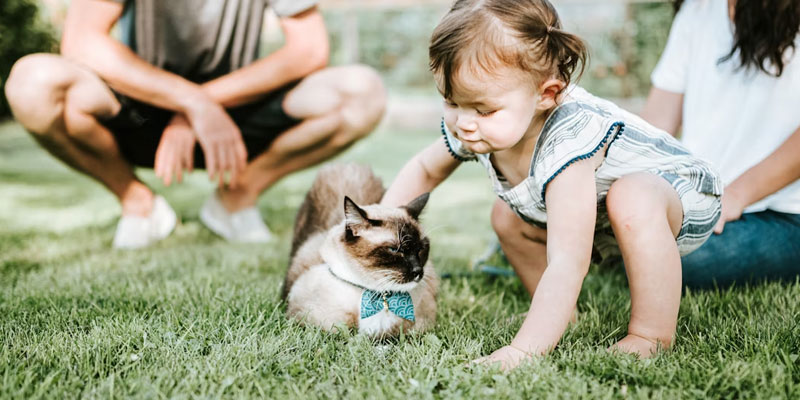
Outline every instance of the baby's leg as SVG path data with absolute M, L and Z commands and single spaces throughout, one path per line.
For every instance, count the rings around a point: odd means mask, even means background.
M 546 248 L 546 230 L 537 228 L 525 222 L 503 201 L 498 198 L 493 207 L 491 217 L 492 226 L 496 233 L 504 253 L 525 287 L 532 296 L 547 265 Z
M 637 353 L 642 357 L 650 357 L 660 346 L 666 348 L 671 345 L 676 328 L 681 292 L 681 269 L 680 256 L 675 239 L 681 228 L 683 211 L 679 196 L 669 183 L 661 177 L 647 173 L 637 173 L 622 177 L 611 186 L 606 201 L 609 219 L 623 257 L 631 294 L 631 318 L 628 329 L 628 335 L 611 348 L 625 352 Z

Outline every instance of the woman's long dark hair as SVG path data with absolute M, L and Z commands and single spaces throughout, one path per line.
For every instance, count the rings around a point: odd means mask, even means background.
M 732 59 L 738 50 L 742 68 L 754 67 L 768 74 L 778 77 L 782 75 L 786 62 L 785 53 L 790 47 L 792 51 L 798 51 L 795 44 L 800 28 L 800 0 L 735 0 L 734 23 L 735 28 L 733 49 L 727 55 L 721 58 L 720 63 Z M 675 0 L 674 4 L 676 13 L 685 0 Z

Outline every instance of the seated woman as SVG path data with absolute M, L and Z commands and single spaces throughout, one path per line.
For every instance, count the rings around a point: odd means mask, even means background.
M 665 50 L 652 76 L 653 87 L 641 116 L 649 122 L 675 135 L 681 130 L 682 141 L 692 153 L 709 161 L 718 169 L 726 185 L 722 202 L 722 215 L 711 238 L 696 251 L 682 258 L 684 284 L 689 287 L 721 287 L 760 280 L 795 279 L 800 272 L 800 132 L 800 3 L 795 0 L 689 0 L 676 2 L 677 12 Z

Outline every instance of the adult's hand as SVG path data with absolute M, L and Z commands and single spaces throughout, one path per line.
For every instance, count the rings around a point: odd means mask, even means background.
M 713 232 L 721 233 L 726 222 L 739 219 L 744 208 L 759 201 L 772 194 L 777 192 L 800 178 L 800 155 L 800 126 L 785 141 L 781 146 L 763 160 L 746 171 L 732 182 L 726 186 L 722 200 L 722 215 Z
M 237 175 L 246 167 L 247 152 L 239 129 L 221 105 L 206 98 L 194 102 L 191 107 L 187 108 L 187 118 L 204 152 L 206 168 L 212 181 L 218 181 L 220 186 L 225 185 L 226 175 L 229 175 L 229 182 L 236 182 Z
M 183 171 L 191 172 L 193 168 L 193 158 L 196 139 L 195 134 L 184 114 L 176 113 L 168 124 L 163 133 L 158 147 L 156 152 L 154 169 L 156 176 L 162 180 L 167 187 L 172 183 L 173 176 L 177 182 L 182 182 Z
M 725 224 L 730 221 L 734 221 L 740 219 L 743 212 L 747 205 L 742 196 L 732 187 L 728 185 L 721 199 L 722 208 L 721 215 L 714 229 L 714 234 L 720 234 L 723 232 Z

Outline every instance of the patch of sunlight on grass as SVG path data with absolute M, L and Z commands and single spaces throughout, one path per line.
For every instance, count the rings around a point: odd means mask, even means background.
M 63 232 L 78 228 L 107 223 L 117 217 L 119 213 L 119 206 L 113 197 L 99 188 L 88 188 L 65 187 L 55 190 L 50 186 L 38 186 L 34 184 L 3 183 L 2 194 L 0 198 L 0 218 L 5 230 L 38 230 L 46 232 Z

